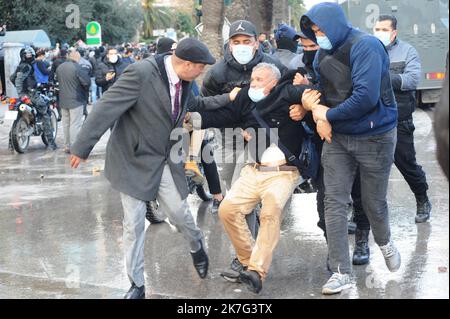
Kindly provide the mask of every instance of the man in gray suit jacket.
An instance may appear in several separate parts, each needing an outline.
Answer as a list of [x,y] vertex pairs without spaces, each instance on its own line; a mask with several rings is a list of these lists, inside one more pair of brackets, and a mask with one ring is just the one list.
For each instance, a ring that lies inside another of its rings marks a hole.
[[201,74],[207,64],[214,64],[215,60],[203,43],[194,39],[187,39],[180,42],[174,54],[149,58],[129,66],[118,80],[104,95],[88,118],[71,149],[71,166],[77,168],[81,162],[86,160],[95,145],[106,131],[116,122],[106,149],[105,177],[110,181],[113,188],[120,192],[124,210],[123,233],[127,273],[132,286],[124,298],[136,299],[145,297],[144,276],[144,252],[146,201],[158,200],[163,211],[182,234],[189,243],[195,268],[201,278],[206,278],[208,267],[208,257],[204,249],[204,237],[193,218],[186,200],[189,193],[185,177],[183,157],[179,156],[182,134],[176,134],[181,130],[188,108],[213,109],[227,105],[236,95],[226,94],[216,97],[202,98],[194,97],[191,91],[191,82]]

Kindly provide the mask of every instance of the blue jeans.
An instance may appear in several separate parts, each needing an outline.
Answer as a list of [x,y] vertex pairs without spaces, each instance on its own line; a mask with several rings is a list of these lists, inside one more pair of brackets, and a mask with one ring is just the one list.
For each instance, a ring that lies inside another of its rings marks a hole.
[[325,219],[327,232],[329,259],[332,272],[351,273],[351,264],[349,251],[347,219],[347,208],[358,167],[360,171],[361,193],[362,205],[372,227],[375,242],[380,246],[386,245],[391,237],[388,213],[387,194],[388,182],[394,158],[397,134],[396,129],[380,135],[365,137],[334,134],[332,144],[324,143],[322,155],[322,163],[324,170],[325,200]]
[[95,81],[95,77],[91,78],[91,84],[90,88],[91,96],[91,100],[92,104],[95,104],[97,100],[98,96],[97,95],[97,86]]

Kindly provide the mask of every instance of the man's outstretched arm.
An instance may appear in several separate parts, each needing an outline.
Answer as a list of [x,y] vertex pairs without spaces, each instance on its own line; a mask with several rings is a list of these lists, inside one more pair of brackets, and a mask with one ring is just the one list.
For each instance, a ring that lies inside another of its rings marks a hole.
[[114,85],[103,95],[102,99],[98,101],[94,109],[83,126],[75,142],[71,148],[71,152],[74,158],[83,159],[87,159],[90,153],[96,144],[107,130],[129,109],[134,106],[139,98],[142,84],[139,65],[133,65],[128,68]]

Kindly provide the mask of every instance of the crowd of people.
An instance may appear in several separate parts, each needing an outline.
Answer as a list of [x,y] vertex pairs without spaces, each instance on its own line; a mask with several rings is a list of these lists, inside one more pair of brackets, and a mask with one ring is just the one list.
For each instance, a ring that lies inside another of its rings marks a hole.
[[154,42],[149,45],[128,43],[116,46],[86,47],[78,43],[71,47],[67,44],[61,45],[57,44],[55,49],[37,48],[33,46],[26,46],[20,52],[20,63],[11,79],[17,90],[19,96],[30,96],[44,122],[44,130],[48,136],[50,149],[57,150],[57,145],[51,136],[50,118],[48,114],[48,106],[41,98],[35,89],[41,86],[55,85],[59,88],[58,104],[58,121],[63,121],[64,141],[64,150],[70,154],[70,147],[78,133],[88,113],[87,108],[88,104],[95,104],[100,97],[113,85],[129,65],[154,55],[167,39],[161,41],[159,48]]

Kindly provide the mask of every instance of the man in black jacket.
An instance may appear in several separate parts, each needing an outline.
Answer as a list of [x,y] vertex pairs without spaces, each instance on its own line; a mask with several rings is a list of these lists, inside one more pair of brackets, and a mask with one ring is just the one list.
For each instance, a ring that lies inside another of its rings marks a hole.
[[53,83],[57,82],[56,73],[57,68],[66,61],[67,57],[67,50],[65,49],[61,49],[58,54],[56,58],[54,60],[51,67],[51,73],[50,71],[49,81]]
[[[232,23],[230,27],[229,40],[224,53],[224,58],[211,68],[205,77],[201,91],[204,96],[213,96],[231,92],[236,87],[243,87],[249,85],[252,71],[255,66],[262,62],[270,63],[276,65],[282,74],[288,70],[279,61],[264,53],[263,52],[258,41],[256,28],[251,22],[244,20],[239,20]],[[230,189],[234,180],[238,177],[243,165],[237,165],[237,162],[242,162],[240,159],[240,154],[236,152],[233,141],[226,141],[224,138],[221,142],[223,147],[221,157],[221,177],[224,181],[228,189]],[[254,213],[247,216],[248,224],[254,236],[256,236],[257,229],[256,216]]]
[[[282,78],[279,69],[273,64],[261,63],[253,68],[250,87],[243,88],[232,104],[214,111],[200,111],[202,129],[212,127],[218,128],[243,127],[246,137],[249,162],[242,170],[239,178],[233,185],[220,206],[219,215],[236,251],[238,258],[244,269],[239,276],[240,281],[246,284],[251,291],[259,293],[270,266],[273,252],[278,242],[283,209],[298,184],[300,175],[299,169],[290,158],[291,153],[298,159],[305,134],[303,126],[290,118],[292,111],[291,105],[300,103],[305,86],[292,86],[295,71]],[[262,208],[260,216],[260,229],[255,243],[245,221],[245,216],[249,214],[261,200]],[[258,116],[272,129],[267,132]],[[267,97],[265,92],[271,92]],[[283,150],[283,145],[289,152]]]
[[122,63],[121,59],[118,54],[117,49],[111,47],[108,49],[107,54],[101,63],[100,62],[96,71],[96,84],[102,88],[103,93],[107,91],[118,79],[128,65],[123,63]]

